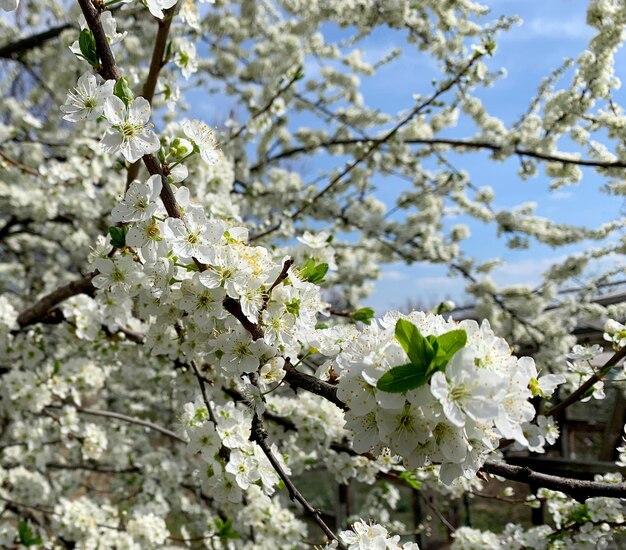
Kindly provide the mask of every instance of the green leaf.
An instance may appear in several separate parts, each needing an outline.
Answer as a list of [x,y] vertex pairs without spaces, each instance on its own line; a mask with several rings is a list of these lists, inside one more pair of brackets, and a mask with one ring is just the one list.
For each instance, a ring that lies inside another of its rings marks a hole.
[[81,52],[83,56],[92,66],[97,67],[99,63],[98,62],[98,57],[96,47],[95,39],[93,33],[88,29],[84,29],[80,31],[79,40],[79,47]]
[[165,49],[163,60],[163,65],[165,65],[173,56],[173,43],[172,41],[168,41],[168,42]]
[[453,330],[441,335],[437,336],[437,342],[439,346],[439,352],[445,353],[450,358],[467,344],[467,333],[461,329],[456,330]]
[[128,84],[128,81],[126,77],[123,77],[116,81],[114,88],[114,95],[121,99],[127,106],[134,97],[133,93]]
[[370,325],[373,318],[375,314],[375,309],[368,307],[364,307],[366,308],[361,308],[355,311],[353,316],[354,320],[362,322],[365,324]]
[[422,367],[413,363],[406,364],[394,367],[384,374],[377,382],[377,389],[391,393],[402,393],[426,384],[429,378],[426,371],[426,367]]
[[20,543],[25,546],[29,546],[38,545],[42,544],[42,540],[40,536],[34,534],[31,527],[29,523],[25,521],[21,521],[18,526],[18,535]]
[[467,335],[465,331],[461,329],[457,329],[448,332],[437,337],[438,348],[432,371],[443,370],[454,354],[465,346],[467,341]]
[[125,241],[126,234],[128,230],[126,226],[121,226],[119,227],[115,226],[111,226],[107,229],[111,237],[111,243],[114,247],[118,249],[122,249],[126,246]]
[[315,328],[316,329],[320,330],[329,328],[331,326],[327,323],[320,322],[316,323]]
[[408,485],[412,488],[416,490],[421,490],[422,486],[421,482],[417,478],[414,471],[404,471],[397,476],[404,481]]
[[314,260],[310,259],[299,269],[299,274],[302,279],[315,284],[321,284],[329,268],[328,264],[324,263],[319,264],[315,264]]
[[432,345],[427,339],[423,337],[418,328],[412,323],[403,319],[399,319],[396,324],[395,331],[395,336],[407,354],[411,362],[426,369],[431,362],[436,353]]
[[239,539],[239,534],[232,529],[232,520],[228,519],[225,521],[218,517],[214,520],[217,530],[216,534],[221,540],[235,539]]

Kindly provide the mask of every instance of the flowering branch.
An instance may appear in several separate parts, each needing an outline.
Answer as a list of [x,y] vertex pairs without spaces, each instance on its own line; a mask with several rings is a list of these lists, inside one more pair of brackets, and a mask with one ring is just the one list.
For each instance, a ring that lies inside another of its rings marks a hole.
[[[249,171],[255,172],[266,166],[289,157],[313,151],[320,148],[327,148],[344,145],[363,145],[369,143],[382,143],[386,141],[385,137],[364,136],[360,138],[337,138],[313,144],[285,149],[252,166]],[[556,162],[587,167],[594,167],[606,169],[617,168],[626,168],[626,161],[602,161],[590,159],[578,159],[554,153],[542,153],[517,146],[511,149],[511,154],[552,162]],[[458,149],[485,149],[497,153],[507,150],[506,146],[479,140],[443,138],[412,138],[400,140],[405,144],[438,146],[437,145],[449,146]]]
[[623,359],[626,357],[626,347],[622,347],[621,349],[612,355],[609,359],[596,373],[591,376],[576,390],[564,400],[545,413],[546,416],[554,416],[559,414],[565,409],[583,397],[597,382],[601,381],[604,376]]

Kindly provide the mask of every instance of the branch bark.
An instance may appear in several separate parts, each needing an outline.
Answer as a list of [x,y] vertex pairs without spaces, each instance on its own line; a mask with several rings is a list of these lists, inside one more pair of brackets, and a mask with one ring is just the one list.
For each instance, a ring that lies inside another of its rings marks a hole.
[[491,460],[487,460],[481,469],[485,472],[503,477],[507,479],[563,492],[581,501],[591,497],[601,496],[615,498],[626,498],[626,483],[617,484],[567,478],[536,472],[527,467],[517,466]]
[[41,47],[48,41],[53,39],[60,35],[65,30],[73,27],[73,25],[68,23],[54,27],[42,32],[28,36],[11,43],[6,44],[0,47],[0,58],[9,59],[16,59],[29,50]]

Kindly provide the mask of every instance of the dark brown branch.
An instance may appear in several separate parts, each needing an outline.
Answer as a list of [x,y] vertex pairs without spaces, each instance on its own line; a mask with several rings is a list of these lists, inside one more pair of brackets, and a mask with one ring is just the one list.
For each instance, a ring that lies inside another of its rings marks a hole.
[[[77,0],[85,17],[87,23],[95,38],[98,54],[102,62],[100,73],[105,79],[112,79],[119,80],[121,74],[117,66],[100,21],[100,15],[98,11],[89,0]],[[183,217],[177,204],[173,193],[158,159],[152,154],[148,154],[143,156],[143,162],[151,175],[160,175],[162,182],[161,198],[169,216],[179,218]]]
[[35,169],[25,165],[14,159],[5,153],[0,150],[0,157],[10,164],[16,167],[23,172],[35,176],[39,176],[39,172]]
[[243,312],[240,303],[234,299],[229,297],[224,300],[223,305],[224,309],[233,315],[250,334],[255,341],[263,337],[263,332],[259,325],[254,323],[247,318]]
[[59,26],[51,28],[45,31],[25,37],[14,42],[6,44],[0,47],[0,58],[11,59],[15,59],[24,53],[32,49],[38,48],[42,46],[48,41],[57,37],[65,30],[70,28],[74,25],[68,24],[64,24]]
[[284,261],[283,267],[280,273],[276,279],[272,284],[265,294],[262,306],[259,312],[262,312],[266,309],[271,298],[272,291],[288,277],[288,270],[294,263],[293,259],[289,258]]
[[290,386],[294,390],[300,388],[323,397],[330,402],[334,404],[345,411],[347,407],[337,396],[337,388],[331,384],[311,375],[298,371],[286,359],[284,367],[286,374],[284,379]]
[[20,313],[17,319],[18,324],[22,328],[44,320],[55,306],[65,300],[73,296],[80,294],[90,294],[94,289],[92,283],[92,279],[98,273],[94,271],[87,275],[82,279],[71,282],[55,290],[42,298],[34,305]]
[[536,472],[527,467],[517,466],[495,461],[487,460],[481,470],[485,472],[503,477],[507,479],[560,491],[571,496],[577,500],[584,500],[591,497],[601,496],[615,498],[626,498],[626,483],[617,484],[567,478]]
[[119,80],[121,76],[104,30],[100,20],[100,12],[90,0],[77,0],[89,28],[93,33],[96,44],[97,51],[101,64],[98,73],[106,80],[112,79]]
[[[361,145],[386,141],[384,137],[364,137],[360,138],[334,139],[308,146],[302,146],[286,149],[252,166],[249,171],[254,172],[268,165],[288,157],[310,152],[317,149],[345,145]],[[578,159],[556,154],[543,153],[519,147],[511,149],[511,154],[532,158],[545,161],[589,167],[603,168],[607,169],[614,168],[622,169],[626,168],[626,161],[601,161],[590,159]],[[432,138],[428,139],[402,139],[402,143],[406,144],[435,146],[439,145],[448,146],[460,149],[468,149],[487,150],[497,153],[506,148],[501,145],[484,141],[468,139],[440,138]]]
[[307,514],[308,513],[330,540],[337,540],[339,548],[345,549],[345,547],[323,520],[320,515],[319,511],[313,507],[299,491],[274,455],[267,441],[268,434],[261,420],[255,412],[252,422],[252,431],[250,439],[258,444],[277,473],[287,489],[291,500],[299,502]]

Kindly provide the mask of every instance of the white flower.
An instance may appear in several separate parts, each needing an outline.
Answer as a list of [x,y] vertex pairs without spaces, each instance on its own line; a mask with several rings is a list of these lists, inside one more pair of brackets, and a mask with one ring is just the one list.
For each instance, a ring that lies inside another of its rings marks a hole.
[[174,62],[181,70],[181,71],[186,80],[194,73],[197,71],[198,67],[197,57],[195,44],[187,40],[183,39],[179,43],[177,52],[174,58]]
[[311,248],[316,249],[324,248],[328,243],[328,239],[330,235],[328,232],[322,231],[317,233],[313,233],[306,231],[300,236],[296,237],[297,240],[302,243]]
[[566,357],[571,360],[584,360],[591,361],[595,357],[603,352],[603,348],[597,344],[592,345],[593,346],[573,345],[572,352],[568,353]]
[[431,391],[434,397],[439,400],[448,419],[456,426],[461,427],[465,426],[465,415],[475,420],[491,420],[497,416],[499,404],[504,396],[505,384],[505,379],[497,373],[475,366],[476,353],[473,349],[464,348],[455,354],[446,367],[445,374],[439,371],[434,374],[431,380]]
[[157,174],[152,176],[144,183],[136,181],[131,184],[125,195],[123,200],[113,210],[111,215],[113,222],[125,222],[149,220],[155,213],[159,206],[157,202],[162,188],[161,176]]
[[610,318],[605,324],[603,338],[608,341],[613,343],[613,346],[616,350],[626,346],[626,326]]
[[99,86],[94,75],[89,72],[85,72],[79,79],[74,91],[69,91],[65,104],[59,107],[64,114],[63,119],[68,121],[75,122],[83,120],[94,120],[101,116],[103,112],[105,99],[113,94],[113,90],[115,82],[109,79]]
[[194,0],[183,0],[180,10],[180,16],[182,21],[187,23],[191,28],[198,30],[200,29],[200,16],[198,8]]
[[109,288],[113,291],[120,291],[125,294],[129,292],[131,288],[135,286],[141,281],[142,275],[137,264],[130,255],[126,255],[112,259],[99,259],[94,262],[94,266],[100,273],[94,277],[92,282],[95,287],[101,289]]
[[245,454],[237,449],[236,449],[231,452],[228,464],[226,465],[225,470],[235,476],[235,479],[239,487],[244,490],[247,490],[250,484],[260,479],[260,475],[258,469],[258,465],[255,457]]
[[150,104],[144,97],[138,97],[129,103],[128,108],[117,96],[110,96],[105,100],[104,109],[104,115],[112,127],[107,130],[100,143],[102,150],[111,154],[120,150],[128,162],[135,162],[146,154],[156,152],[160,146],[158,137],[152,130],[148,122],[151,112]]
[[204,123],[197,120],[190,120],[182,123],[183,130],[186,136],[198,147],[201,158],[211,166],[215,166],[220,158],[220,152],[217,146],[214,132]]
[[222,305],[225,295],[225,291],[221,288],[210,289],[203,285],[199,280],[199,274],[195,273],[192,279],[187,279],[182,282],[181,288],[182,298],[178,300],[177,305],[182,309],[190,313],[194,321],[199,327],[203,328],[212,327],[211,323],[216,319],[223,318],[225,315]]
[[147,6],[151,14],[159,19],[163,19],[164,15],[163,10],[170,8],[176,4],[177,0],[147,0]]
[[140,543],[143,548],[152,548],[161,547],[168,537],[169,533],[165,521],[153,513],[141,514],[136,513],[129,521],[127,525],[127,531],[133,538]]

